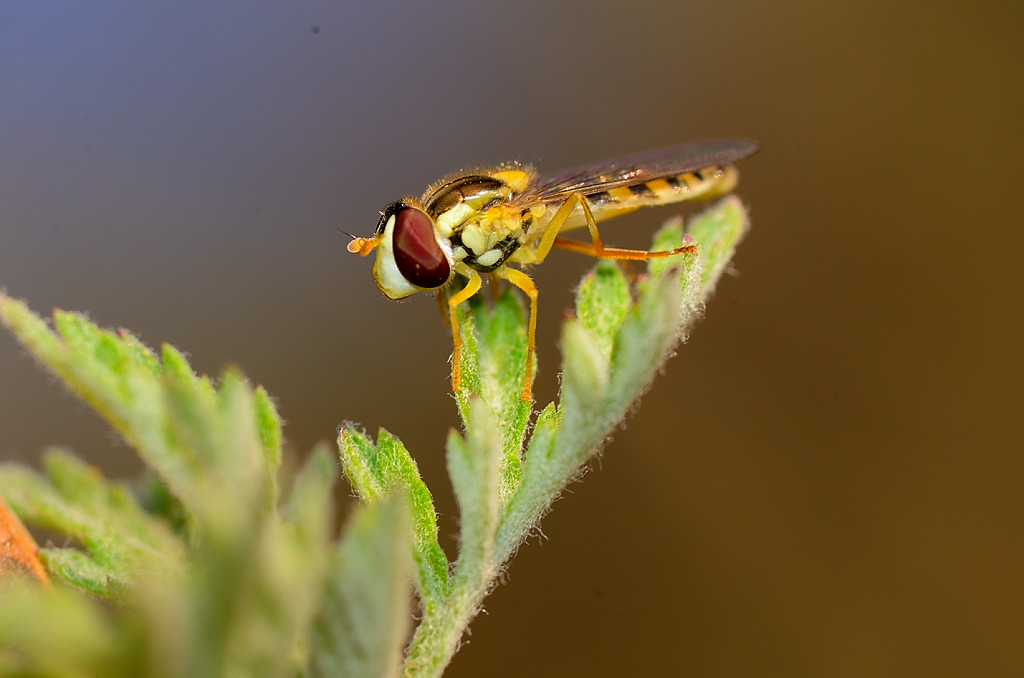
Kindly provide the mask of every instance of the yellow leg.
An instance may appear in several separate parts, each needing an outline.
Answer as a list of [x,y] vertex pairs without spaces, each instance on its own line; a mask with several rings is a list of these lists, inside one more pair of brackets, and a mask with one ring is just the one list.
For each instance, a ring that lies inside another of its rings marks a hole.
[[533,358],[536,342],[535,338],[536,328],[538,290],[531,278],[520,270],[506,267],[502,267],[495,271],[495,275],[508,281],[526,294],[530,301],[530,311],[528,325],[528,338],[524,385],[521,396],[522,400],[529,401],[532,397],[532,376]]
[[[560,231],[577,205],[582,205],[587,216],[588,228],[591,232],[591,238],[597,232],[596,225],[591,229],[591,223],[595,223],[584,198],[578,194],[573,194],[564,201],[545,228],[536,250],[536,263],[543,262],[550,251]],[[601,237],[598,235],[598,243]]]
[[[685,252],[690,253],[696,252],[696,245],[688,245],[670,250],[653,252],[644,250],[609,248],[603,246],[595,218],[585,198],[580,194],[571,194],[560,206],[546,226],[536,247],[533,258],[528,263],[538,263],[544,261],[553,246],[600,258],[631,260],[644,260],[655,257],[665,257]],[[529,296],[530,306],[526,367],[522,400],[530,400],[532,396],[532,375],[533,359],[536,343],[536,326],[538,290],[531,278],[520,270],[503,266],[493,272],[495,276],[505,279]],[[559,238],[558,235],[577,206],[583,211],[591,240],[590,244]],[[449,303],[458,303],[454,296]],[[458,340],[455,354],[458,355]]]
[[453,355],[452,382],[453,390],[457,392],[461,390],[460,385],[460,379],[461,375],[460,368],[461,349],[462,343],[458,320],[456,314],[456,307],[473,296],[481,288],[481,277],[477,272],[467,267],[468,280],[464,288],[448,299],[449,314],[453,338]]
[[[670,250],[653,252],[645,250],[640,250],[613,248],[604,248],[595,219],[585,198],[579,194],[571,194],[559,208],[546,227],[538,244],[536,252],[536,262],[543,262],[553,246],[598,258],[628,260],[644,260],[657,257],[664,257],[682,253],[695,253],[697,249],[696,245],[688,245]],[[584,213],[591,240],[591,244],[561,238],[557,236],[577,205]]]

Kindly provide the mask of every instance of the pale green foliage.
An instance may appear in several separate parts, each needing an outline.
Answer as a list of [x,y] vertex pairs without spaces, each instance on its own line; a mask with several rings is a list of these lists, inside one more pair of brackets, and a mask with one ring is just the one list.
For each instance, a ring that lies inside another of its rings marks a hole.
[[407,541],[408,530],[406,512],[401,501],[388,498],[384,501],[358,507],[345,540],[333,553],[319,611],[313,626],[310,657],[310,675],[319,677],[362,676],[379,677],[398,676],[402,662],[402,651],[411,621],[408,583],[411,571]]
[[49,450],[43,460],[46,478],[25,467],[7,465],[0,472],[0,492],[24,518],[36,525],[65,535],[82,544],[85,550],[70,548],[41,548],[40,558],[51,573],[97,596],[115,598],[123,595],[133,578],[146,571],[146,577],[179,579],[184,573],[184,544],[165,521],[147,513],[137,504],[128,487],[106,482],[96,469],[90,468],[65,450]]
[[[437,513],[412,456],[395,436],[381,429],[375,443],[353,423],[344,424],[337,438],[343,469],[361,501],[339,539],[331,535],[331,493],[335,468],[324,449],[315,450],[292,482],[287,502],[279,499],[282,427],[269,396],[230,369],[216,382],[193,373],[182,353],[166,345],[158,357],[130,334],[105,332],[77,313],[54,312],[54,330],[19,302],[0,294],[0,318],[37,359],[106,419],[150,467],[152,478],[134,488],[108,481],[66,451],[49,451],[41,474],[13,464],[0,466],[0,492],[24,521],[68,537],[72,543],[42,548],[42,559],[60,585],[51,591],[10,583],[0,587],[0,675],[77,676],[437,676],[444,670],[502,568],[570,481],[576,477],[641,396],[700,310],[746,228],[746,215],[738,199],[728,198],[694,220],[688,232],[701,253],[652,260],[635,283],[616,263],[599,262],[579,285],[575,315],[563,324],[561,392],[532,419],[534,404],[520,399],[526,350],[525,315],[517,294],[507,290],[491,304],[478,296],[458,312],[464,343],[461,389],[456,398],[465,431],[448,434],[447,465],[460,512],[460,551],[451,561],[438,544]],[[675,219],[658,232],[654,249],[667,250],[683,243],[682,223]],[[418,599],[417,625],[412,626],[410,587]],[[108,610],[91,596],[114,601]]]
[[77,543],[43,548],[41,557],[56,580],[98,596],[117,600],[116,614],[107,614],[93,598],[69,595],[68,588],[34,591],[9,583],[0,590],[0,667],[2,674],[136,676],[293,676],[313,650],[307,632],[319,601],[331,545],[331,489],[336,471],[325,449],[316,450],[296,477],[288,503],[279,510],[276,487],[281,441],[279,419],[265,391],[252,388],[237,371],[228,370],[217,384],[194,374],[179,351],[165,346],[160,359],[128,333],[115,334],[99,329],[81,315],[57,311],[53,330],[19,301],[0,295],[0,318],[34,356],[109,421],[141,455],[158,479],[149,483],[148,499],[163,496],[165,501],[148,512],[127,487],[107,481],[66,451],[50,451],[44,461],[45,477],[15,464],[0,465],[0,491],[24,521],[65,535]]
[[[420,564],[416,578],[422,616],[408,649],[405,668],[406,676],[439,676],[458,647],[465,630],[508,558],[531,532],[554,499],[575,478],[642,395],[699,310],[725,268],[747,226],[746,214],[737,198],[728,198],[695,219],[688,234],[699,246],[700,256],[684,255],[650,260],[646,274],[634,285],[616,262],[599,262],[578,288],[575,317],[565,321],[562,332],[563,363],[560,398],[540,411],[527,442],[526,436],[532,404],[520,401],[526,345],[525,316],[516,296],[507,291],[489,307],[478,295],[459,316],[464,342],[461,391],[456,396],[466,435],[449,434],[446,458],[461,516],[460,549],[447,580],[439,567],[447,561],[436,540],[436,516],[412,458],[394,436],[381,430],[376,447],[355,425],[345,425],[339,437],[343,468],[360,497],[371,504],[390,490],[420,497],[411,520],[424,526],[410,543],[413,560]],[[667,250],[684,244],[681,220],[672,220],[655,236],[654,250]],[[364,467],[385,457],[393,474],[367,485]],[[430,583],[435,580],[448,582],[444,593]]]

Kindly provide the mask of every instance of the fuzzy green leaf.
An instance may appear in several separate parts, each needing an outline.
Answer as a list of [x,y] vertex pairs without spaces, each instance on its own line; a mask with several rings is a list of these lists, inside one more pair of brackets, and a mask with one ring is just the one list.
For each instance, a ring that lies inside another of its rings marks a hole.
[[[0,317],[36,357],[100,412],[140,453],[160,478],[146,494],[150,514],[122,487],[108,483],[69,455],[50,455],[45,477],[14,467],[0,469],[0,488],[23,517],[67,535],[83,548],[44,548],[43,557],[52,572],[90,592],[131,601],[131,606],[101,608],[80,595],[68,607],[49,591],[0,587],[0,673],[26,675],[294,676],[299,675],[440,676],[509,556],[531,532],[557,495],[579,474],[643,392],[703,306],[747,225],[740,201],[730,197],[694,220],[688,236],[700,252],[650,260],[646,273],[633,283],[614,262],[600,262],[578,288],[576,314],[562,329],[563,368],[560,400],[543,408],[525,442],[532,404],[521,399],[526,343],[526,315],[517,293],[507,291],[489,304],[481,295],[456,310],[463,339],[462,388],[456,396],[466,433],[448,436],[448,465],[461,515],[461,550],[452,570],[437,540],[437,520],[431,496],[401,441],[382,430],[375,443],[350,423],[337,438],[345,473],[363,501],[336,548],[330,546],[332,464],[321,449],[297,475],[285,507],[279,511],[275,476],[281,456],[281,423],[266,392],[253,388],[233,369],[216,383],[194,373],[182,353],[168,346],[156,355],[130,334],[102,331],[79,314],[56,312],[53,331],[21,303],[0,295]],[[410,574],[420,595],[420,620],[401,666],[402,645],[408,638]],[[678,219],[657,234],[654,249],[676,248],[685,240]]]
[[[698,244],[698,255],[685,254],[648,260],[648,275],[635,283],[631,304],[622,292],[623,276],[614,262],[599,262],[577,293],[577,320],[570,320],[564,325],[562,342],[564,356],[561,398],[557,414],[546,410],[539,418],[525,459],[522,482],[506,510],[499,530],[497,556],[506,559],[536,525],[550,504],[596,452],[648,386],[693,319],[723,271],[747,225],[746,214],[737,198],[727,197],[695,219],[689,236]],[[654,237],[652,251],[675,249],[684,243],[681,219],[670,219]]]
[[278,494],[276,480],[276,471],[280,467],[283,444],[282,422],[269,394],[262,386],[257,386],[254,390],[254,397],[253,401],[258,437],[260,442],[265,476],[271,483],[268,496],[268,503],[273,506],[277,504]]
[[311,637],[309,675],[315,677],[358,676],[368,678],[397,678],[400,672],[403,646],[407,636],[410,600],[408,582],[410,568],[406,532],[408,511],[402,507],[402,496],[397,493],[357,509],[333,558],[320,612],[315,620]]
[[699,246],[703,263],[700,297],[701,302],[709,296],[728,267],[737,246],[749,227],[749,218],[741,201],[735,196],[727,196],[714,209],[703,212],[694,219],[689,228],[690,235]]
[[[280,420],[265,390],[252,388],[237,370],[227,369],[218,384],[194,373],[182,353],[166,345],[158,357],[130,334],[103,331],[78,314],[56,312],[53,331],[19,302],[0,295],[0,317],[35,356],[116,427],[157,473],[144,492],[148,513],[124,487],[104,481],[98,473],[64,452],[46,456],[45,477],[14,464],[0,468],[0,486],[23,519],[71,537],[81,548],[44,548],[43,557],[55,575],[95,595],[119,597],[124,606],[109,609],[107,634],[92,644],[76,641],[75,630],[54,622],[39,636],[60,650],[47,657],[14,630],[23,611],[14,597],[0,599],[0,649],[0,664],[27,675],[296,676],[308,663],[310,623],[321,600],[330,545],[334,467],[325,448],[314,453],[297,477],[285,509],[278,512],[276,478],[281,456]],[[45,619],[51,609],[45,592],[36,592],[35,611]]]
[[140,454],[192,516],[203,511],[210,497],[226,489],[247,494],[248,499],[269,510],[276,501],[275,473],[280,454],[279,421],[266,394],[256,394],[237,371],[227,370],[218,388],[206,377],[196,376],[180,351],[165,345],[159,359],[133,336],[123,330],[119,335],[99,328],[80,314],[54,311],[54,330],[19,301],[0,294],[0,319],[35,357],[63,381],[77,395],[95,408]]
[[[512,496],[521,474],[521,451],[532,410],[532,402],[521,399],[527,350],[527,332],[522,319],[525,310],[511,289],[506,289],[489,309],[480,294],[472,298],[465,308],[458,309],[464,343],[461,361],[463,373],[471,376],[463,380],[463,387],[455,396],[466,430],[472,429],[472,401],[479,400],[485,404],[491,418],[499,423],[505,453],[501,462],[499,496],[503,504]],[[531,370],[536,371],[536,356]]]
[[[509,420],[520,423],[510,406],[521,387],[525,328],[524,312],[505,295],[490,306],[477,297],[456,310],[463,342],[461,389],[456,395],[467,436],[450,435],[448,445],[449,470],[461,510],[462,546],[450,593],[427,609],[409,647],[406,676],[439,676],[504,562],[534,528],[553,500],[577,475],[644,392],[695,316],[731,257],[734,246],[746,228],[746,216],[738,200],[728,197],[696,219],[691,237],[698,244],[698,252],[649,259],[647,274],[632,286],[617,262],[600,261],[578,288],[576,317],[565,322],[562,333],[563,362],[562,387],[558,407],[549,404],[539,415],[524,459],[519,429],[501,434],[501,427]],[[684,243],[681,219],[674,219],[655,235],[653,251],[676,249]],[[515,473],[499,473],[496,487],[491,464],[497,458]]]
[[215,657],[222,651],[225,673],[267,678],[292,675],[305,663],[305,634],[320,604],[328,562],[332,514],[331,495],[334,473],[327,448],[316,449],[296,478],[286,513],[292,520],[286,523],[275,516],[266,516],[258,522],[250,539],[230,539],[220,534],[220,541],[203,561],[198,580],[208,585],[197,590],[219,602],[215,610],[205,608],[205,599],[200,599],[198,608],[214,619],[221,617],[223,622],[217,633],[197,639],[202,655]]
[[456,566],[450,595],[439,605],[426,609],[409,646],[406,662],[406,674],[433,676],[439,675],[455,652],[461,640],[462,632],[476,614],[500,563],[494,557],[496,532],[500,516],[499,493],[502,434],[488,406],[475,397],[468,403],[470,420],[474,423],[465,440],[455,432],[449,434],[447,456],[449,472],[460,509],[460,554]]
[[499,472],[502,449],[501,432],[488,407],[482,401],[474,400],[470,404],[471,416],[474,424],[466,441],[453,430],[449,435],[447,460],[449,473],[460,511],[460,555],[456,568],[456,576],[479,579],[490,573],[494,536],[499,514]]
[[97,676],[108,678],[126,678],[140,674],[134,669],[141,647],[133,630],[112,620],[109,612],[96,602],[65,587],[46,589],[35,587],[14,586],[5,581],[0,587],[0,676],[58,676],[70,678],[89,678]]
[[622,323],[632,304],[631,292],[627,278],[620,265],[613,261],[603,260],[598,263],[591,272],[584,276],[577,293],[577,316],[585,329],[589,332],[607,361],[610,357],[617,329]]
[[186,546],[163,522],[146,514],[125,487],[106,481],[97,470],[84,464],[68,452],[54,449],[44,456],[45,478],[23,466],[11,464],[0,465],[0,491],[19,515],[28,522],[70,537],[84,547],[85,551],[70,547],[48,547],[41,549],[41,558],[51,573],[96,595],[111,598],[119,598],[131,582],[142,576],[160,581],[182,577]]
[[416,569],[416,584],[424,606],[428,606],[445,595],[449,589],[448,560],[438,542],[437,518],[431,495],[421,478],[415,461],[399,440],[383,429],[379,431],[377,445],[352,423],[345,423],[339,431],[338,443],[343,469],[350,483],[364,502],[372,504],[382,501],[398,490],[403,497],[410,514],[408,521],[412,532],[412,551]]

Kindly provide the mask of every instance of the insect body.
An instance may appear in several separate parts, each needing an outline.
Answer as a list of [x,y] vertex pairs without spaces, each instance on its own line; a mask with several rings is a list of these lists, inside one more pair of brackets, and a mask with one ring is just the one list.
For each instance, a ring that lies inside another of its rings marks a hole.
[[[364,256],[377,249],[373,275],[382,294],[397,300],[419,292],[442,290],[457,274],[467,280],[465,287],[448,298],[454,346],[452,380],[455,391],[460,390],[460,338],[455,309],[479,290],[482,274],[491,274],[520,288],[531,299],[523,399],[532,397],[532,359],[535,343],[537,288],[527,274],[511,265],[528,265],[542,262],[554,246],[601,258],[642,260],[696,251],[695,244],[660,252],[603,247],[596,222],[645,207],[725,194],[734,187],[739,176],[732,163],[755,152],[757,143],[740,138],[686,144],[584,166],[541,179],[531,168],[514,164],[450,176],[429,188],[421,198],[407,197],[385,207],[372,238],[355,238],[348,246],[349,251]],[[591,243],[560,238],[562,231],[587,226]]]

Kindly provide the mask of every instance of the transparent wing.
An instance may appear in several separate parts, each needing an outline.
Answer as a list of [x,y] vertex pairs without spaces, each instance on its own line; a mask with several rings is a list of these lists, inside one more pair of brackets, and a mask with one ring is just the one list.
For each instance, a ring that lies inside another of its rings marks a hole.
[[581,166],[539,179],[526,191],[515,198],[514,203],[519,205],[558,203],[572,192],[586,195],[707,168],[728,165],[752,154],[757,151],[757,143],[748,139],[737,138],[700,141],[673,146]]

